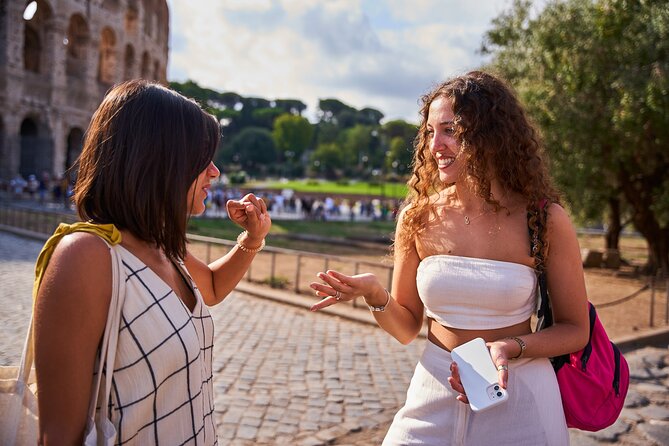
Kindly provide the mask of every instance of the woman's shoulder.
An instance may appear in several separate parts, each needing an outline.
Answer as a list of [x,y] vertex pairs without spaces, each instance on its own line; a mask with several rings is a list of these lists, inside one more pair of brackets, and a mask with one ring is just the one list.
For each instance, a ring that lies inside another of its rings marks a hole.
[[66,280],[76,280],[82,285],[88,282],[93,283],[108,282],[111,274],[111,262],[110,249],[104,240],[95,234],[83,232],[76,232],[66,235],[60,240],[55,248],[46,268]]
[[556,221],[560,221],[558,222],[565,221],[569,222],[571,221],[568,213],[566,209],[560,204],[555,202],[551,202],[546,205],[546,210],[549,220]]
[[75,258],[84,257],[89,259],[90,263],[100,260],[104,258],[109,258],[109,247],[105,241],[100,237],[94,234],[86,232],[74,232],[63,236],[58,243],[54,251],[54,257],[57,253],[61,257]]
[[558,203],[549,203],[546,208],[547,216],[547,228],[549,233],[553,236],[568,236],[575,232],[570,216],[566,209]]
[[50,312],[75,311],[79,314],[87,314],[90,318],[103,322],[110,302],[112,290],[112,281],[111,258],[108,245],[96,235],[88,233],[76,232],[65,236],[60,240],[47,264],[38,292],[37,303],[38,307]]

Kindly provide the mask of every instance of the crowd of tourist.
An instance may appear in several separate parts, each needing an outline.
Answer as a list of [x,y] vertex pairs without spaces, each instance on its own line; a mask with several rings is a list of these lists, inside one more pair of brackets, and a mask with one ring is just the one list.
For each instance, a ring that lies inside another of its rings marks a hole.
[[[278,192],[268,191],[254,191],[265,203],[273,218],[280,219],[304,219],[322,221],[374,221],[395,219],[401,204],[400,200],[388,198],[384,199],[365,197],[358,199],[326,195],[299,195],[290,189]],[[26,179],[20,174],[8,181],[0,180],[0,190],[7,199],[18,201],[26,201],[44,206],[70,208],[73,184],[66,176],[54,177],[45,172],[38,177],[31,174]],[[211,218],[227,218],[225,203],[230,199],[238,199],[245,194],[239,189],[234,187],[215,187],[210,191],[207,199],[205,216]]]
[[[357,199],[326,195],[299,195],[290,190],[285,190],[280,192],[264,191],[253,191],[256,195],[264,201],[273,219],[302,219],[326,221],[338,220],[343,221],[362,221],[391,220],[395,218],[399,210],[401,202],[396,199],[384,199],[364,197]],[[225,204],[228,199],[237,199],[244,194],[237,188],[216,188],[209,193],[205,216],[214,217],[225,217]]]
[[7,198],[13,200],[28,200],[37,202],[43,205],[48,203],[57,204],[65,208],[69,208],[74,184],[66,175],[54,176],[45,171],[38,176],[34,174],[30,174],[25,178],[20,174],[16,175],[9,180],[0,179],[0,192]]

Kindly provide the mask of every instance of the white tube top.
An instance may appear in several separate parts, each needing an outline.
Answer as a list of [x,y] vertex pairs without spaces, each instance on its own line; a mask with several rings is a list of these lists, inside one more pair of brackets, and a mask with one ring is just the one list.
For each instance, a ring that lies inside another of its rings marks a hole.
[[420,298],[425,307],[427,316],[432,318],[444,326],[463,329],[494,329],[510,326],[524,321],[530,318],[536,309],[537,303],[537,280],[535,272],[531,267],[517,263],[486,259],[446,255],[433,255],[422,260],[417,271],[417,287]]

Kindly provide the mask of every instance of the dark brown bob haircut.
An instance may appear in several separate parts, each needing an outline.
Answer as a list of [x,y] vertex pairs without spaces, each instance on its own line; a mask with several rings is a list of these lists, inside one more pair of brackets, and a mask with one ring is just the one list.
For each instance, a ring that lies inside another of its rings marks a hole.
[[189,215],[187,190],[212,160],[220,138],[220,127],[215,117],[206,113],[193,101],[163,86],[142,80],[132,80],[114,86],[107,94],[93,116],[87,130],[81,155],[78,164],[78,176],[74,191],[74,200],[81,220],[104,224],[112,223],[119,229],[128,230],[140,239],[160,247],[170,259],[183,259],[186,254],[186,228]]

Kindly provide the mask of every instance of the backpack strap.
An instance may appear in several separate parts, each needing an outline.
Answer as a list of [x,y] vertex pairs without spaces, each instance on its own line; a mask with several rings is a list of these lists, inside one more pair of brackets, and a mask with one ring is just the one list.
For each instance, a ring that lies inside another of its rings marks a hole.
[[[545,198],[538,203],[536,211],[527,214],[529,236],[531,245],[530,250],[530,255],[539,259],[540,263],[544,263],[543,256],[539,247],[539,241],[543,238],[545,231],[545,223],[542,215],[547,203]],[[538,321],[536,327],[537,331],[541,329],[546,328],[553,325],[553,320],[552,309],[548,295],[547,284],[547,278],[545,273],[542,268],[537,276],[540,294],[540,300],[537,312]],[[532,217],[536,217],[536,230],[529,226]]]
[[[538,203],[537,209],[534,213],[528,212],[528,230],[530,235],[531,245],[531,255],[539,259],[543,264],[544,260],[538,245],[539,240],[543,238],[545,234],[545,210],[548,200],[544,199]],[[538,273],[538,283],[540,294],[540,301],[537,313],[538,320],[537,322],[536,331],[550,327],[554,324],[552,308],[548,292],[547,281],[547,276],[545,271],[542,267]],[[570,354],[563,355],[550,358],[555,373],[565,364],[570,363]],[[529,224],[530,218],[536,216],[536,220],[537,230],[532,229]]]
[[589,302],[589,323],[590,321],[589,337],[588,341],[586,345],[583,349],[583,352],[581,358],[581,369],[586,372],[587,363],[591,355],[592,351],[592,344],[591,346],[592,336],[594,331],[596,318],[596,312],[594,306]]
[[611,341],[611,345],[613,349],[614,354],[615,370],[614,372],[613,387],[616,393],[616,397],[620,395],[620,386],[621,364],[621,353],[617,346]]

